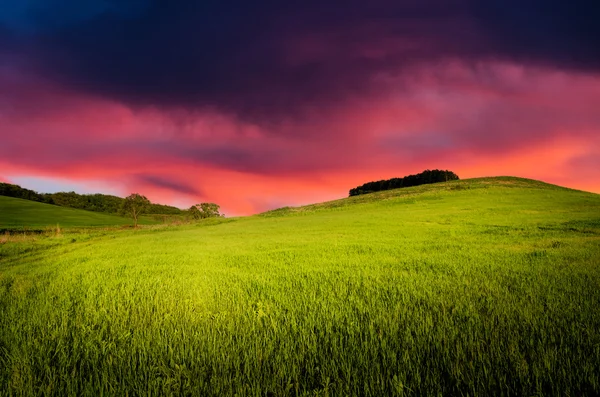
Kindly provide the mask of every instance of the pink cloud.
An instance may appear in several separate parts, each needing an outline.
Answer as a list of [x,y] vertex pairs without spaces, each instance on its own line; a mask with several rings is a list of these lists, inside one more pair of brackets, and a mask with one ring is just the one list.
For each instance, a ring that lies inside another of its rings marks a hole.
[[530,177],[600,193],[600,182],[595,160],[600,150],[600,77],[590,74],[566,73],[548,69],[529,68],[507,63],[483,63],[469,64],[453,61],[441,64],[423,64],[407,72],[377,76],[373,86],[388,85],[388,90],[366,97],[350,96],[335,106],[307,108],[302,117],[279,118],[271,122],[254,123],[213,111],[188,109],[130,108],[120,103],[69,91],[48,82],[5,69],[0,71],[0,85],[8,87],[0,93],[0,168],[4,175],[60,177],[75,181],[96,180],[108,183],[123,194],[139,191],[153,200],[185,207],[201,201],[217,201],[229,215],[251,214],[284,205],[297,205],[342,197],[353,187],[368,181],[407,175],[428,168],[452,169],[463,178],[490,175],[512,175]]

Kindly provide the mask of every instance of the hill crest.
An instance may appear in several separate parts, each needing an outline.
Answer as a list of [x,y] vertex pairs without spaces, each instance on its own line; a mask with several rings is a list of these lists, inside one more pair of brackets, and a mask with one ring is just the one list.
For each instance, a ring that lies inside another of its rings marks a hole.
[[498,176],[494,177],[482,177],[427,184],[416,186],[386,190],[347,197],[320,203],[316,203],[295,207],[288,206],[268,211],[258,214],[258,216],[269,217],[283,216],[297,214],[312,212],[321,210],[345,207],[358,204],[366,204],[398,198],[407,198],[407,199],[450,191],[496,188],[520,188],[539,189],[571,191],[576,192],[591,193],[552,184],[537,180],[511,176]]

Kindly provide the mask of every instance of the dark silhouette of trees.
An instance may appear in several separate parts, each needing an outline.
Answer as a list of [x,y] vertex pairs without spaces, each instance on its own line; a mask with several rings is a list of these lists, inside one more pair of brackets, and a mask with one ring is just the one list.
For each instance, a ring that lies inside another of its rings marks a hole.
[[426,170],[421,173],[414,175],[409,175],[402,178],[393,178],[388,180],[384,180],[369,182],[350,190],[349,192],[349,196],[353,196],[375,192],[385,190],[429,184],[454,180],[458,180],[459,178],[454,172],[446,170],[436,170]]
[[184,211],[176,207],[166,205],[158,204],[151,203],[148,207],[147,209],[147,213],[149,214],[172,215],[180,215],[184,214]]
[[121,214],[133,217],[134,223],[134,227],[137,227],[139,216],[145,212],[147,208],[151,203],[146,197],[141,195],[137,193],[133,193],[124,199],[120,210]]
[[21,186],[5,183],[0,183],[0,195],[5,196],[39,202],[50,204],[54,204],[53,198],[48,194],[41,194],[31,190],[20,187]]
[[56,204],[61,206],[80,209],[97,212],[110,213],[118,213],[124,199],[119,197],[108,195],[99,194],[85,195],[78,194],[74,192],[58,192],[50,195]]

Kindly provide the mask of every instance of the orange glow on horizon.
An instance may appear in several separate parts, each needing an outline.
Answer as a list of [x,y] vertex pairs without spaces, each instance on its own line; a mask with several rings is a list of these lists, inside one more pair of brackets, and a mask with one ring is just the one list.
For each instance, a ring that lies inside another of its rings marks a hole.
[[508,175],[526,177],[577,189],[600,193],[600,102],[600,77],[587,74],[567,73],[503,63],[479,63],[474,68],[456,61],[441,65],[422,65],[407,77],[398,76],[376,76],[372,97],[349,97],[333,107],[302,109],[301,116],[263,123],[245,120],[209,109],[187,109],[130,108],[123,104],[67,90],[45,81],[0,75],[0,83],[6,83],[7,90],[0,93],[0,104],[8,91],[11,108],[0,115],[0,179],[21,176],[41,177],[82,182],[92,181],[111,186],[123,196],[135,191],[147,195],[152,201],[184,207],[203,201],[217,202],[227,215],[248,215],[283,206],[296,206],[346,197],[350,189],[366,182],[403,176],[435,168],[452,170],[462,178]]

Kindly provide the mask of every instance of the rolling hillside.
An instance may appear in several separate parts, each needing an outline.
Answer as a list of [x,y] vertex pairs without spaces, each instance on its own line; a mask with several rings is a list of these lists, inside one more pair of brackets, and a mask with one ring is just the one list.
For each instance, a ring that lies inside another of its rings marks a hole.
[[[20,227],[36,228],[59,225],[62,227],[114,226],[131,224],[131,220],[123,217],[75,209],[4,196],[0,196],[0,229]],[[145,224],[157,223],[146,219]]]
[[101,234],[74,234],[0,242],[0,359],[0,386],[12,393],[59,395],[294,395],[305,396],[348,395],[600,395],[600,195],[562,188],[536,181],[509,177],[472,179],[375,193],[296,208],[284,208],[251,217],[209,220],[179,227],[122,230]]
[[[507,177],[498,177],[476,178],[440,183],[427,184],[413,187],[388,190],[344,198],[331,201],[298,207],[285,207],[260,214],[262,216],[277,216],[288,214],[302,213],[333,209],[337,210],[344,207],[350,207],[357,204],[364,204],[373,203],[377,205],[390,200],[400,204],[413,204],[421,200],[428,200],[432,197],[440,198],[444,195],[451,200],[455,199],[462,200],[467,204],[475,205],[479,203],[493,202],[492,194],[497,193],[499,197],[508,194],[512,197],[522,194],[524,199],[534,200],[529,204],[533,206],[543,205],[543,198],[548,194],[557,193],[566,198],[570,198],[572,203],[576,203],[585,197],[594,201],[600,198],[598,194],[575,190],[530,179],[506,176]],[[555,197],[550,203],[554,204]]]

